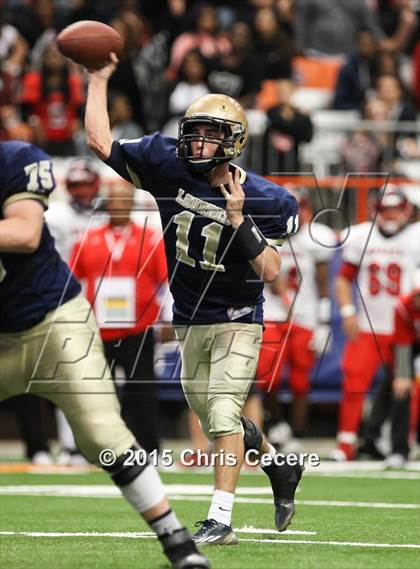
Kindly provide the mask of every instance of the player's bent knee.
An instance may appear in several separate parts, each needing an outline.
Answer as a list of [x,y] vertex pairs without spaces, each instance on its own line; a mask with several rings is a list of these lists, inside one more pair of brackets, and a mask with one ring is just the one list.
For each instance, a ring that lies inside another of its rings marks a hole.
[[230,435],[235,435],[238,433],[242,433],[242,428],[240,419],[236,420],[234,417],[224,416],[215,417],[209,421],[209,434],[210,440],[216,439],[220,437],[224,437]]
[[115,440],[109,437],[95,437],[83,438],[83,440],[79,437],[75,437],[77,447],[88,462],[97,466],[103,469],[103,453],[109,452],[114,458],[119,456],[124,451],[131,448],[135,441],[133,436],[126,440],[126,444],[116,444]]
[[113,463],[109,465],[102,463],[101,466],[105,471],[109,473],[115,484],[120,487],[123,487],[129,484],[142,473],[149,466],[149,462],[146,451],[142,456],[143,460],[134,459],[135,456],[141,456],[136,453],[141,450],[138,446],[134,445],[131,448],[114,459]]
[[209,435],[210,440],[214,440],[218,438],[233,435],[240,434],[241,430],[240,426],[238,427],[233,427],[229,429],[225,429],[221,428],[213,430],[210,431],[210,437]]
[[232,415],[220,415],[218,416],[213,416],[209,418],[209,434],[210,440],[224,436],[232,435],[234,434],[241,433],[242,429],[239,416],[238,418]]
[[76,443],[80,451],[89,462],[103,468],[103,462],[100,454],[106,450],[110,450],[117,457],[135,444],[135,437],[129,430],[119,415],[113,409],[107,415],[102,412],[93,417],[83,413],[76,417],[72,414],[67,416],[71,427],[75,436]]
[[220,398],[214,400],[209,407],[207,420],[210,439],[214,439],[223,436],[225,436],[242,432],[242,428],[240,418],[241,407],[229,399]]

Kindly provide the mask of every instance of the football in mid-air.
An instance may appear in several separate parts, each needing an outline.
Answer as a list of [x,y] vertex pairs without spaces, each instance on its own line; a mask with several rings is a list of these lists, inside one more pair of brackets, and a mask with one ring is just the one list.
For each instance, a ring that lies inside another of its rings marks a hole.
[[61,53],[75,62],[84,66],[90,69],[99,69],[109,62],[111,51],[120,56],[123,46],[123,40],[119,33],[109,26],[98,21],[84,20],[70,25],[63,29],[58,35],[56,40],[58,49]]

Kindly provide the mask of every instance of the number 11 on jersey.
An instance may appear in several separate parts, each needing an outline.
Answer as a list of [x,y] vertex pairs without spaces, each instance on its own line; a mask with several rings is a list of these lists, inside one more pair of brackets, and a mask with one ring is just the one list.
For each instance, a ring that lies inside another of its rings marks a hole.
[[[225,268],[223,264],[216,264],[216,254],[219,244],[220,238],[223,228],[220,224],[213,222],[203,227],[201,234],[205,239],[202,255],[204,260],[199,261],[200,267],[204,270],[211,270],[224,272]],[[188,211],[184,211],[174,216],[173,220],[178,226],[176,232],[177,237],[176,246],[178,260],[192,267],[196,267],[196,261],[188,254],[189,242],[188,238],[190,229],[194,218],[194,213]]]

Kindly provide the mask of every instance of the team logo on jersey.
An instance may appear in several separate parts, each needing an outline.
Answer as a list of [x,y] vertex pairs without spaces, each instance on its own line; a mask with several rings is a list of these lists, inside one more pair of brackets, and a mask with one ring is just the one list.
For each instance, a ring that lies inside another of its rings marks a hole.
[[244,306],[246,307],[238,308],[234,308],[232,307],[227,310],[227,312],[229,319],[233,321],[234,320],[238,319],[248,314],[254,310],[255,306]]
[[220,223],[224,225],[231,225],[227,217],[226,210],[214,204],[205,201],[186,192],[180,187],[175,201],[184,207]]

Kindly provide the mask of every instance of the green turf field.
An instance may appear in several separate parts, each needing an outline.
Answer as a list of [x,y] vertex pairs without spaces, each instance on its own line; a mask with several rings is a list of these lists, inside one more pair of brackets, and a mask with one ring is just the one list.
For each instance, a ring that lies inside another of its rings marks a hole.
[[[241,542],[236,546],[207,546],[206,550],[215,569],[246,568],[274,569],[335,568],[415,568],[420,566],[420,479],[415,472],[401,472],[359,471],[344,473],[305,474],[298,497],[298,509],[289,533],[280,534],[273,531],[273,511],[267,480],[263,475],[247,474],[242,475],[234,512],[233,526],[242,530],[237,534]],[[0,568],[93,568],[103,569],[156,568],[168,566],[155,539],[148,534],[149,529],[117,494],[105,475],[98,471],[84,474],[2,474],[0,505]],[[211,474],[163,473],[173,506],[186,526],[193,530],[194,522],[206,517],[211,491]]]

